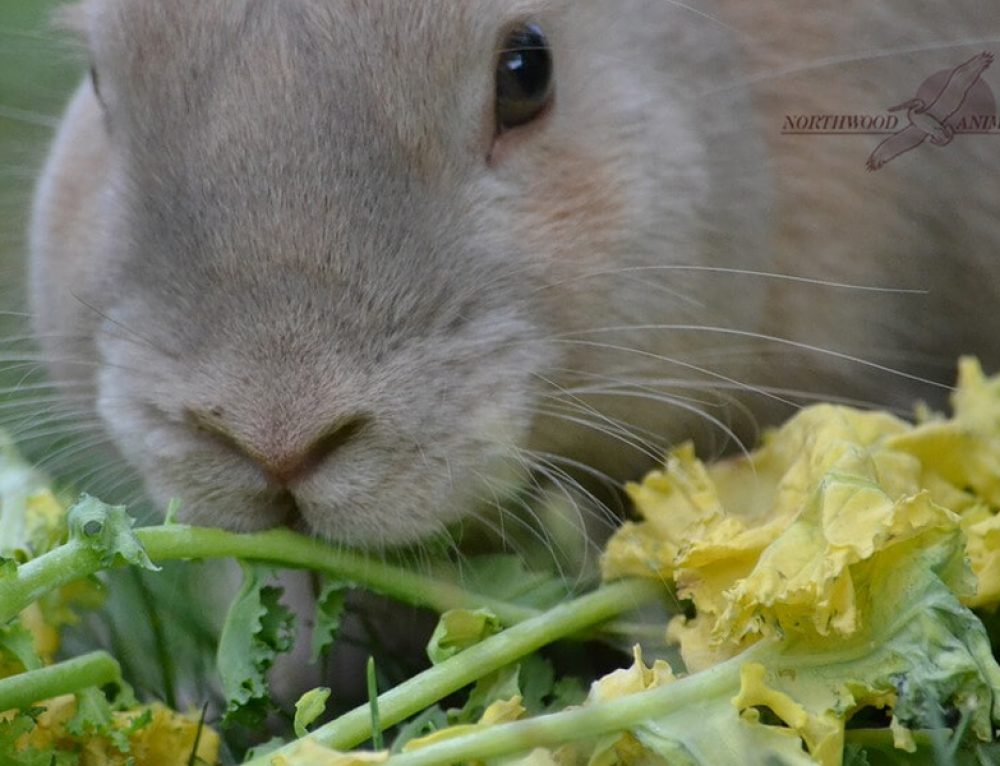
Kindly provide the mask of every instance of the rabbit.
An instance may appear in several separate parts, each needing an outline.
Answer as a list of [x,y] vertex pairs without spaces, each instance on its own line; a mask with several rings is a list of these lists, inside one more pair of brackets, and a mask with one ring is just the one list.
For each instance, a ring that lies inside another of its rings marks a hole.
[[224,0],[83,0],[64,17],[85,44],[93,68],[72,97],[39,180],[30,227],[30,293],[36,334],[52,378],[98,426],[160,504],[179,497],[184,520],[247,532],[285,524],[345,545],[382,549],[434,537],[468,519],[488,519],[526,481],[539,495],[554,486],[601,529],[610,524],[603,487],[614,488],[654,464],[668,445],[692,438],[707,455],[750,447],[762,429],[815,397],[906,410],[917,397],[942,402],[960,352],[1000,362],[994,316],[1000,289],[997,136],[957,136],[947,147],[924,144],[872,171],[865,162],[884,135],[789,135],[781,129],[795,114],[878,113],[911,97],[923,80],[987,50],[1000,22],[986,3],[818,3],[794,13],[778,2],[681,4],[664,0],[321,0],[274,3]]

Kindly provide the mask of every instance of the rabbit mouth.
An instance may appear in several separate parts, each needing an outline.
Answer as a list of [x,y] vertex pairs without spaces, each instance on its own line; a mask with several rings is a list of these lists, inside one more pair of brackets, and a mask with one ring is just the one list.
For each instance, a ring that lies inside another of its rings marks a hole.
[[280,517],[280,525],[301,533],[309,533],[309,526],[305,519],[299,506],[298,501],[293,492],[287,489],[282,489],[275,498],[274,503],[276,515]]

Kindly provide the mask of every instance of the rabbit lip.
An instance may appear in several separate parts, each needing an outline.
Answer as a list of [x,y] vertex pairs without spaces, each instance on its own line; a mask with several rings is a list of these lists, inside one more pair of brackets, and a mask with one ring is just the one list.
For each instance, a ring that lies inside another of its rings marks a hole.
[[294,494],[289,489],[282,489],[275,497],[274,504],[277,511],[276,515],[280,518],[279,525],[295,530],[301,530],[305,528],[306,524]]

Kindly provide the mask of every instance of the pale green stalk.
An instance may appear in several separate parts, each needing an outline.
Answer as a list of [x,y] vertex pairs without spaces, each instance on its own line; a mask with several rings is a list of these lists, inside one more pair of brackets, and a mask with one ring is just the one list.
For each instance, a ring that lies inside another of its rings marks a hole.
[[[609,585],[577,599],[564,603],[504,631],[421,673],[380,696],[378,702],[381,727],[387,728],[404,720],[488,674],[510,664],[559,639],[572,635],[662,597],[662,589],[647,581],[624,581]],[[370,707],[366,703],[309,735],[325,746],[340,750],[351,750],[370,738],[372,725]],[[276,755],[293,755],[297,743],[292,743],[275,752],[247,762],[253,766],[268,766]]]
[[646,721],[660,719],[686,707],[738,691],[740,683],[740,669],[749,656],[749,652],[708,669],[665,686],[600,703],[513,723],[493,725],[472,733],[439,742],[417,750],[392,757],[389,762],[390,766],[447,766],[474,760],[478,761],[525,752],[542,747],[557,747],[573,741],[595,739],[603,736],[627,731]]
[[121,680],[119,663],[105,652],[98,651],[39,669],[0,679],[0,712],[28,707],[43,700],[93,687],[100,687]]
[[[251,534],[237,534],[214,529],[195,528],[182,525],[169,525],[136,530],[136,535],[153,561],[228,558],[260,561],[286,567],[314,570],[407,603],[441,612],[456,608],[489,608],[505,624],[513,624],[538,614],[536,610],[473,593],[450,582],[420,575],[406,569],[281,529]],[[22,610],[49,591],[98,572],[103,568],[98,554],[80,543],[73,541],[20,566],[12,578],[0,579],[0,624],[10,621]]]

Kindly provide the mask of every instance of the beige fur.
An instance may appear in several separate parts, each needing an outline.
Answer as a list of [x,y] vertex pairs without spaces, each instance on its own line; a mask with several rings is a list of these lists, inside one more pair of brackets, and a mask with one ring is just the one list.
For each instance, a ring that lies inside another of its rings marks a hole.
[[[873,174],[863,168],[875,138],[779,136],[784,112],[881,111],[911,96],[923,78],[989,46],[963,41],[1000,35],[1000,18],[983,3],[813,3],[806,12],[776,0],[683,5],[657,0],[427,0],[412,4],[395,0],[87,0],[74,15],[98,71],[102,110],[88,81],[73,99],[39,187],[32,230],[32,287],[38,334],[58,381],[83,383],[108,432],[160,502],[179,495],[191,520],[249,530],[289,521],[287,495],[268,476],[339,425],[363,419],[347,440],[288,485],[302,521],[317,534],[351,543],[382,545],[425,536],[493,499],[511,474],[526,466],[550,481],[635,476],[667,441],[692,436],[723,450],[729,425],[739,436],[809,395],[859,398],[889,407],[936,391],[916,377],[947,381],[956,354],[977,351],[994,365],[1000,358],[993,328],[1000,269],[995,263],[998,137],[963,137],[947,148],[925,146]],[[537,19],[552,40],[557,101],[544,120],[492,140],[493,67],[504,29],[521,18]],[[915,294],[852,290],[747,272],[925,291]],[[914,50],[872,57],[890,46]],[[985,76],[1000,87],[1000,65]]]

